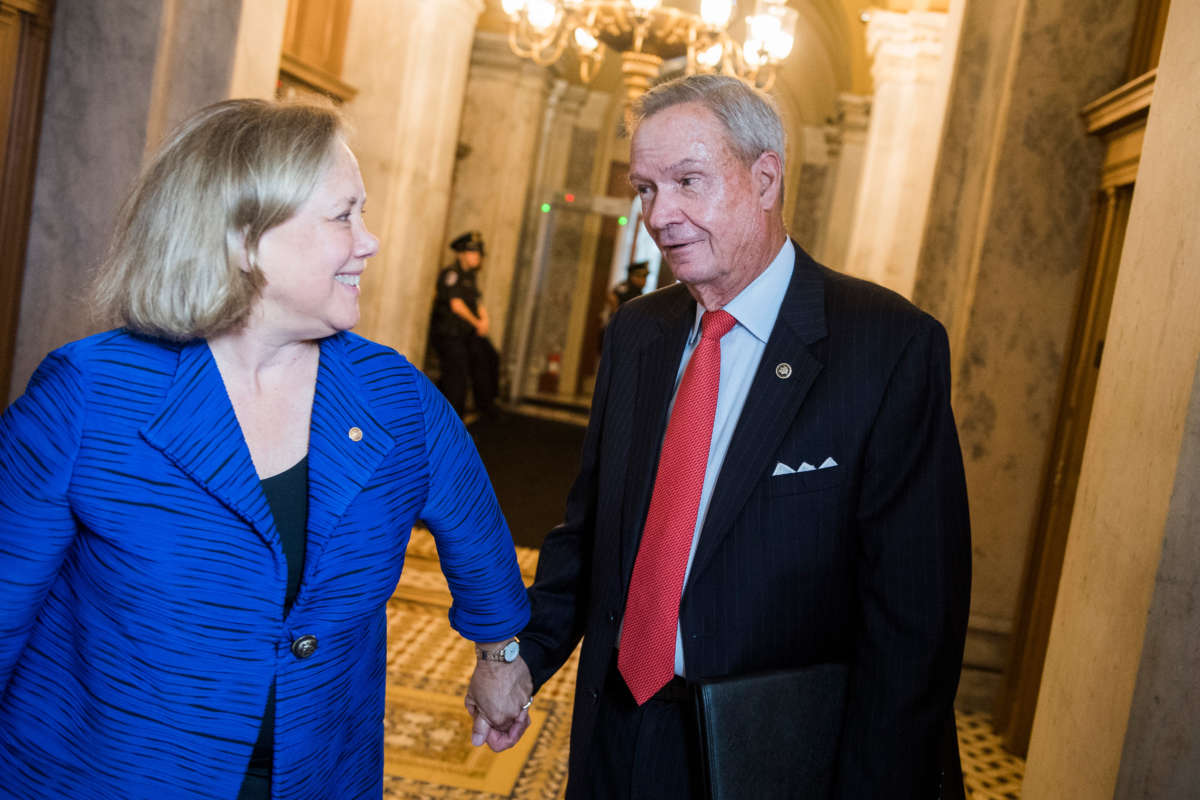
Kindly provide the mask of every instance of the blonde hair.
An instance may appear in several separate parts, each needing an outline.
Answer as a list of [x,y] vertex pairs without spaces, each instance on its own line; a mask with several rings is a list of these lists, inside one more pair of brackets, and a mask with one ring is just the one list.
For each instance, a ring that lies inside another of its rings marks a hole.
[[314,104],[243,99],[220,102],[200,110],[177,128],[143,169],[122,209],[110,248],[91,291],[98,313],[139,333],[180,341],[213,336],[243,324],[266,281],[257,264],[258,243],[265,232],[289,219],[310,195],[329,162],[336,141],[344,135],[345,125],[336,109]]

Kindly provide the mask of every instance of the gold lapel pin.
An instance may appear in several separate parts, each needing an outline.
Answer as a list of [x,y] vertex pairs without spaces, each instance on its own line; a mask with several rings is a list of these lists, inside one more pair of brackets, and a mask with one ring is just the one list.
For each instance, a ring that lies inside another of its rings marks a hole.
[[792,369],[791,365],[785,362],[780,362],[775,369],[775,373],[778,378],[786,380],[792,375]]
[[361,440],[363,436],[361,429],[357,427],[351,427],[348,432],[348,436],[352,441],[357,442]]

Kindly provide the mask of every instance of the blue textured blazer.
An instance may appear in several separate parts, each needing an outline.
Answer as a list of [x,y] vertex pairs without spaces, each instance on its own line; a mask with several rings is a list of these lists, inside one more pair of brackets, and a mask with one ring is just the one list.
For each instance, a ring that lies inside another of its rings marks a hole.
[[[288,615],[282,616],[287,569],[277,530],[211,352],[204,340],[177,345],[114,330],[67,345],[46,358],[21,398],[0,418],[0,789],[6,798],[234,798],[241,784],[272,680],[276,682],[274,797],[377,798],[381,795],[386,623],[385,604],[398,582],[411,527],[420,518],[433,530],[454,600],[449,623],[468,639],[496,642],[518,632],[528,619],[528,606],[507,527],[470,438],[436,388],[398,353],[348,333],[323,339],[310,431],[307,551],[299,593]],[[318,648],[305,659],[292,654],[293,641],[315,635]]]

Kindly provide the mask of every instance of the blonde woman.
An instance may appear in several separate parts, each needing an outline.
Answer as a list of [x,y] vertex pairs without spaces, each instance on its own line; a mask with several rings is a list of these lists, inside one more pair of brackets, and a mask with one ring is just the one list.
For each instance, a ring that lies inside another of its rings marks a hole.
[[[209,106],[185,122],[147,166],[127,203],[96,289],[96,303],[122,326],[67,345],[46,357],[21,398],[0,418],[0,776],[7,796],[91,798],[380,798],[387,600],[400,576],[410,529],[420,519],[433,530],[454,600],[449,623],[485,649],[511,638],[528,620],[527,603],[507,528],[470,438],[437,390],[398,353],[347,332],[359,321],[359,279],[379,244],[364,224],[365,189],[337,112],[318,106],[239,100]],[[492,727],[518,736],[529,718],[479,707]],[[529,688],[512,686],[518,697],[503,706],[521,707]]]

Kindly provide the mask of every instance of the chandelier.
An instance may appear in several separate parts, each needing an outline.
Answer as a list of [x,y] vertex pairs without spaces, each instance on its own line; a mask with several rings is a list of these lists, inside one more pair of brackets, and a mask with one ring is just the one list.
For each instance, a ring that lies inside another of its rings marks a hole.
[[733,76],[766,91],[774,83],[776,67],[792,50],[798,12],[786,6],[787,0],[754,0],[755,12],[745,18],[745,35],[739,42],[727,31],[737,0],[700,0],[698,13],[663,5],[661,0],[502,0],[502,6],[509,19],[509,41],[513,52],[544,67],[557,61],[570,44],[578,58],[580,78],[586,83],[591,80],[609,49],[619,52],[628,102],[638,98],[659,74],[665,60],[684,59],[684,73],[720,73]]

